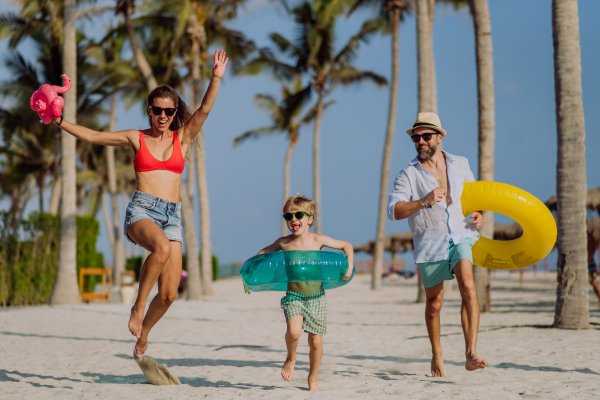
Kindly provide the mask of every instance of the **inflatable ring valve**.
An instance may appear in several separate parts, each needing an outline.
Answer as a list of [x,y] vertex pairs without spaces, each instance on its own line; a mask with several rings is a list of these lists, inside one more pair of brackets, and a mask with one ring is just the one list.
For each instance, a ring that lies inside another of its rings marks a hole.
[[246,260],[240,272],[243,282],[252,291],[286,291],[289,282],[322,282],[324,291],[345,285],[354,277],[355,269],[348,281],[342,282],[349,268],[347,255],[343,253],[327,251],[278,251],[258,255]]
[[481,237],[472,248],[473,256],[473,264],[491,269],[508,270],[523,268],[534,264],[545,258],[554,247],[557,236],[557,229],[555,220],[548,208],[538,199],[524,190],[504,183],[485,181],[464,183],[461,199],[463,213],[465,217],[475,211],[487,210],[503,214],[515,220],[523,229],[523,235],[515,240],[503,241],[493,240]]

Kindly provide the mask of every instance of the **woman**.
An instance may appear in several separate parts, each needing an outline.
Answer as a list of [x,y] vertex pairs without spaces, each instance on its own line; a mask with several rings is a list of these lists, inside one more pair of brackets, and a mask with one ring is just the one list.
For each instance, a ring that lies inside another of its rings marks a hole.
[[[143,247],[151,253],[144,264],[141,275],[137,299],[132,308],[128,326],[131,333],[138,338],[135,348],[138,355],[142,355],[147,349],[149,332],[176,298],[181,275],[182,263],[181,207],[179,200],[181,177],[185,163],[184,157],[188,148],[200,131],[217,97],[220,81],[224,74],[228,60],[224,51],[216,51],[211,81],[199,109],[192,115],[183,101],[173,89],[168,86],[157,87],[149,93],[147,112],[151,128],[142,131],[130,130],[115,132],[99,132],[55,118],[53,122],[67,132],[80,139],[94,144],[129,147],[135,155],[134,166],[136,172],[137,190],[127,208],[124,229],[125,235],[130,241]],[[144,313],[147,297],[158,279],[158,294],[152,301],[144,319]]]

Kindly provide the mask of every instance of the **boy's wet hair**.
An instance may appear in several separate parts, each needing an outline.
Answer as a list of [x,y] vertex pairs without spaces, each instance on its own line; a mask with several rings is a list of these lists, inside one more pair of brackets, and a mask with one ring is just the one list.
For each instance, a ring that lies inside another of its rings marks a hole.
[[288,210],[303,211],[307,213],[311,216],[314,216],[315,210],[315,205],[314,201],[305,196],[298,193],[297,195],[292,197],[288,199],[284,205],[283,210],[284,214]]

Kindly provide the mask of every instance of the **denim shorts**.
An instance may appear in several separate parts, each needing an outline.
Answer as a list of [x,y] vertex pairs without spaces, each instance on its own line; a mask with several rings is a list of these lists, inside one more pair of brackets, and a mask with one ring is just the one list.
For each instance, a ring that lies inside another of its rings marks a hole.
[[451,239],[449,243],[449,259],[433,262],[419,263],[418,266],[423,282],[424,288],[430,288],[446,280],[455,280],[453,270],[457,263],[462,259],[466,259],[473,263],[472,254],[472,246],[476,243],[474,239],[468,238],[455,245]]
[[127,208],[126,212],[124,228],[124,234],[131,243],[138,244],[131,239],[127,233],[127,229],[134,223],[143,219],[150,219],[158,225],[170,241],[174,241],[183,242],[182,236],[181,203],[175,203],[164,200],[146,193],[142,192],[136,190],[132,199]]

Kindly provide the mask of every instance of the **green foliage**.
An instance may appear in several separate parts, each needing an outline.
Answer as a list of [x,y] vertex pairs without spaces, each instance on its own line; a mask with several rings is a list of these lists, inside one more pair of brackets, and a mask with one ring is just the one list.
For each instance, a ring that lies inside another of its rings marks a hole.
[[143,266],[142,261],[143,259],[140,255],[139,257],[135,257],[127,258],[126,260],[125,269],[127,270],[131,270],[135,272],[135,280],[139,282],[141,274],[142,266]]
[[[49,302],[52,292],[56,276],[58,263],[58,252],[60,236],[60,219],[56,215],[32,213],[27,220],[21,221],[20,227],[25,240],[19,240],[15,234],[3,236],[0,241],[0,301],[3,306],[10,305],[23,305],[44,304]],[[1,212],[0,228],[4,231],[11,217],[8,212]]]
[[[95,218],[87,216],[77,216],[76,225],[77,223],[77,254],[76,252],[77,276],[79,280],[79,272],[81,268],[104,268],[103,254],[96,251],[96,240],[99,233],[99,223]],[[87,285],[83,288],[87,292],[92,292],[95,284],[102,281],[102,277],[98,275],[90,276],[86,280]]]
[[[213,254],[212,257],[212,273],[213,277],[212,280],[214,281],[218,280],[219,263],[218,260],[217,256]],[[187,254],[185,253],[183,254],[182,255],[182,261],[183,269],[187,271],[187,264],[186,262],[187,258]],[[203,253],[199,252],[199,262],[201,266],[202,260],[202,254]]]
[[[60,216],[43,213],[31,213],[28,218],[18,223],[18,229],[14,230],[14,215],[2,210],[0,217],[0,302],[3,306],[12,305],[33,305],[49,303],[56,277],[58,265],[58,255],[60,236]],[[83,267],[98,268],[103,268],[103,254],[97,253],[95,245],[97,236],[99,232],[99,224],[95,219],[88,217],[77,217],[77,270]],[[94,278],[102,279],[98,277],[92,277],[91,285],[95,284]],[[20,237],[14,232],[20,232]]]

